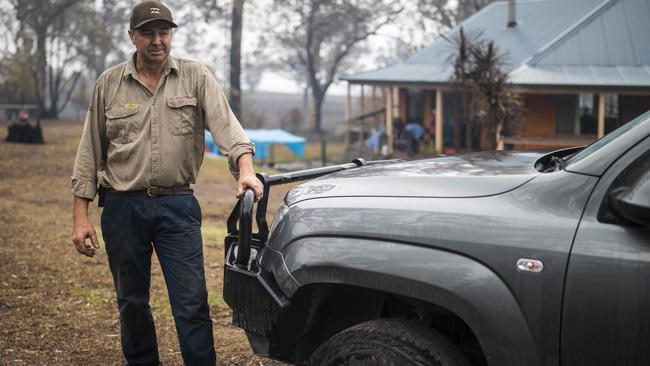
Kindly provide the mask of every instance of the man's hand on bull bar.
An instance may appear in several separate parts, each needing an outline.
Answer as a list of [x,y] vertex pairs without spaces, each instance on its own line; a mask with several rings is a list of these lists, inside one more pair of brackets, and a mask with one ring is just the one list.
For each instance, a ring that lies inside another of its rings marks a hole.
[[242,196],[246,188],[250,188],[254,192],[256,201],[259,201],[263,196],[263,186],[260,180],[256,176],[255,174],[241,174],[239,178],[238,183],[237,196],[238,198]]

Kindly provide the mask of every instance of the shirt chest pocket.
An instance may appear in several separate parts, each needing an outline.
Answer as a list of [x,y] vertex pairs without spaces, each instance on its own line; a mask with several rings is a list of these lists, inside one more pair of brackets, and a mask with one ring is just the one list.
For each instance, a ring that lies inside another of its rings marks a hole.
[[194,127],[196,116],[197,98],[193,97],[175,97],[167,99],[167,106],[169,107],[170,113],[168,128],[170,132],[175,135],[181,135],[190,134],[194,131]]
[[123,107],[114,107],[105,111],[106,123],[106,134],[108,139],[117,143],[123,144],[133,142],[136,138],[138,134],[138,129],[139,125],[137,115],[138,107]]

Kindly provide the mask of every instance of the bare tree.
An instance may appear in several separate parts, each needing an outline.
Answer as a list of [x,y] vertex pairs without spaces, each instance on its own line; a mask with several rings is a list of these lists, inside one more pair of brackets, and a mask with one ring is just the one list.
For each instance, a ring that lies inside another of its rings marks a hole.
[[[458,51],[451,61],[453,65],[453,72],[450,81],[462,95],[461,104],[470,106],[470,112],[467,121],[468,132],[475,117],[480,125],[480,145],[482,150],[491,150],[495,148],[497,134],[502,131],[510,124],[515,124],[521,108],[521,91],[508,82],[508,73],[504,70],[506,54],[500,52],[492,40],[482,40],[480,34],[474,34],[467,36],[461,27],[457,36],[449,40]],[[471,148],[471,141],[468,140],[468,148]]]
[[243,58],[242,76],[243,82],[243,89],[250,93],[254,93],[262,79],[265,72],[271,67],[270,63],[265,61],[265,57],[261,49],[254,50]]
[[83,59],[95,79],[113,63],[121,62],[128,56],[125,50],[130,44],[127,37],[127,25],[132,3],[122,0],[102,0],[101,4],[88,4],[81,9],[83,13],[79,14],[75,23],[85,39],[77,51]]
[[393,39],[394,43],[391,47],[385,48],[381,52],[377,53],[377,55],[374,60],[374,62],[377,66],[381,68],[401,62],[405,60],[412,55],[418,50],[420,45],[415,45],[405,41],[400,37]]
[[[229,17],[230,23],[230,41],[229,64],[229,102],[232,110],[238,118],[242,117],[242,75],[247,75],[248,79],[246,82],[250,85],[257,85],[264,71],[264,65],[263,58],[254,56],[260,56],[260,50],[251,50],[247,53],[242,51],[242,36],[245,30],[244,25],[244,15],[248,16],[249,10],[246,10],[246,0],[192,0],[197,4],[201,5],[203,9],[205,20],[214,23],[215,18]],[[247,70],[242,70],[242,54],[247,55],[253,55],[253,57],[246,57],[248,62],[244,64]],[[250,4],[258,7],[262,6],[259,0]]]
[[[68,32],[58,27],[64,27],[61,24],[57,27],[61,34],[50,39],[48,52],[49,52],[45,78],[46,83],[47,108],[43,109],[44,115],[53,118],[57,118],[60,111],[62,111],[68,103],[82,74],[80,67],[70,70],[69,69],[79,58],[79,54],[69,44],[68,39],[64,34]],[[62,19],[61,22],[66,21]]]
[[[298,54],[294,53],[289,54],[285,52],[283,56],[271,62],[269,68],[275,72],[283,73],[297,85],[301,92],[302,98],[301,112],[303,119],[309,115],[310,101],[310,87],[307,70],[305,69],[305,65],[301,63]],[[299,129],[303,129],[302,124]]]
[[56,118],[68,102],[80,76],[80,72],[72,66],[77,56],[75,43],[80,41],[80,34],[74,27],[76,16],[76,12],[81,10],[84,3],[80,0],[48,0],[44,1],[28,0],[10,0],[19,25],[19,29],[16,35],[17,47],[25,58],[26,64],[33,80],[35,97],[44,117]]
[[447,29],[451,28],[478,11],[495,0],[418,0],[418,8],[422,16],[433,20],[437,22]]
[[18,44],[25,42],[31,51],[33,39],[21,40],[21,34],[23,32],[14,12],[12,4],[9,0],[0,0],[0,6],[8,11],[0,12],[0,71],[0,100],[4,103],[27,104],[36,104],[33,77],[32,73],[27,66],[32,58],[31,52],[26,51],[24,47],[19,48]]
[[325,0],[276,0],[275,3],[286,26],[277,32],[276,36],[282,48],[286,50],[286,65],[296,72],[305,72],[308,81],[313,102],[311,116],[314,131],[321,133],[322,105],[328,89],[346,66],[347,57],[352,53],[353,49],[383,26],[388,23],[402,10],[395,1],[351,0],[343,0],[334,2]]
[[32,55],[26,52],[19,51],[19,52],[4,56],[0,62],[0,69],[3,71],[0,74],[0,100],[3,103],[28,104],[35,104],[38,102],[35,97],[35,86],[33,82],[33,76],[28,67],[26,67],[31,61]]

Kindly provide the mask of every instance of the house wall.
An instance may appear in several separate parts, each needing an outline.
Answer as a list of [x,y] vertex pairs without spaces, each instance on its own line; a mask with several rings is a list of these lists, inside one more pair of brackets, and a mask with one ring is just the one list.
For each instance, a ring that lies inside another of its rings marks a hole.
[[555,95],[533,94],[527,94],[524,98],[522,119],[516,129],[515,136],[536,137],[555,137],[555,117],[556,113],[555,104]]
[[[532,93],[524,94],[521,121],[506,138],[506,148],[519,149],[549,149],[588,144],[597,138],[597,117],[590,114],[598,114],[599,91],[579,90],[540,90]],[[458,147],[462,150],[466,147],[468,137],[463,122],[464,118],[461,114],[468,109],[464,106],[457,106],[459,102],[452,91],[445,91],[445,100],[443,132],[444,148]],[[618,107],[614,112],[616,117],[606,115],[605,121],[606,133],[650,110],[650,95],[634,94],[624,94],[618,94]],[[407,119],[409,100],[408,88],[396,88],[396,115],[402,123]],[[435,106],[435,91],[425,89],[423,94],[424,98],[421,117],[423,126],[427,127],[431,117],[431,112]],[[588,98],[584,99],[584,94],[593,96],[592,112],[585,114],[583,104]],[[571,100],[575,103],[575,113],[567,107]],[[576,121],[574,125],[566,125],[574,117]],[[472,141],[474,146],[478,141]]]
[[[516,131],[515,135],[523,137],[548,137],[552,138],[571,137],[576,137],[571,134],[560,134],[556,132],[557,94],[527,94],[524,98],[524,120]],[[622,94],[618,96],[618,115],[619,125],[623,125],[644,113],[650,109],[650,95],[626,95]],[[597,107],[597,101],[593,103]]]
[[[562,147],[568,145],[580,145],[595,140],[597,136],[584,132],[579,136],[572,134],[556,133],[557,105],[557,94],[525,94],[523,103],[524,111],[522,115],[522,121],[512,135],[522,138],[547,138],[554,139],[557,143],[556,147]],[[628,95],[620,94],[618,98],[618,115],[615,125],[610,126],[608,132],[650,110],[650,95]],[[513,149],[537,149],[542,148],[547,149],[553,147],[553,142],[547,141],[543,144],[537,144],[530,141],[526,143],[519,143],[511,145]],[[598,109],[596,100],[594,104],[594,110]]]
[[[543,94],[525,94],[523,102],[523,112],[517,125],[515,126],[513,135],[520,137],[545,138],[552,138],[556,137],[555,125],[556,113],[556,102],[555,95]],[[533,143],[525,144],[513,144],[512,148],[516,150],[547,148],[546,146],[537,145]]]

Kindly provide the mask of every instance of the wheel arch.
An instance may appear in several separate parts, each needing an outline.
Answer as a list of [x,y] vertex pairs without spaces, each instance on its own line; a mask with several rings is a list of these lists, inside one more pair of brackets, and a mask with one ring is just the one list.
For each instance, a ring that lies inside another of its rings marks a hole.
[[[513,364],[539,365],[541,361],[524,316],[513,294],[499,276],[483,264],[462,255],[444,250],[402,243],[355,238],[307,237],[292,242],[281,251],[285,269],[298,284],[286,290],[292,299],[307,289],[336,285],[373,290],[380,294],[394,295],[416,300],[445,310],[462,320],[469,328],[478,341],[485,358],[490,365]],[[324,294],[333,294],[330,289]],[[320,295],[324,300],[328,295]]]

